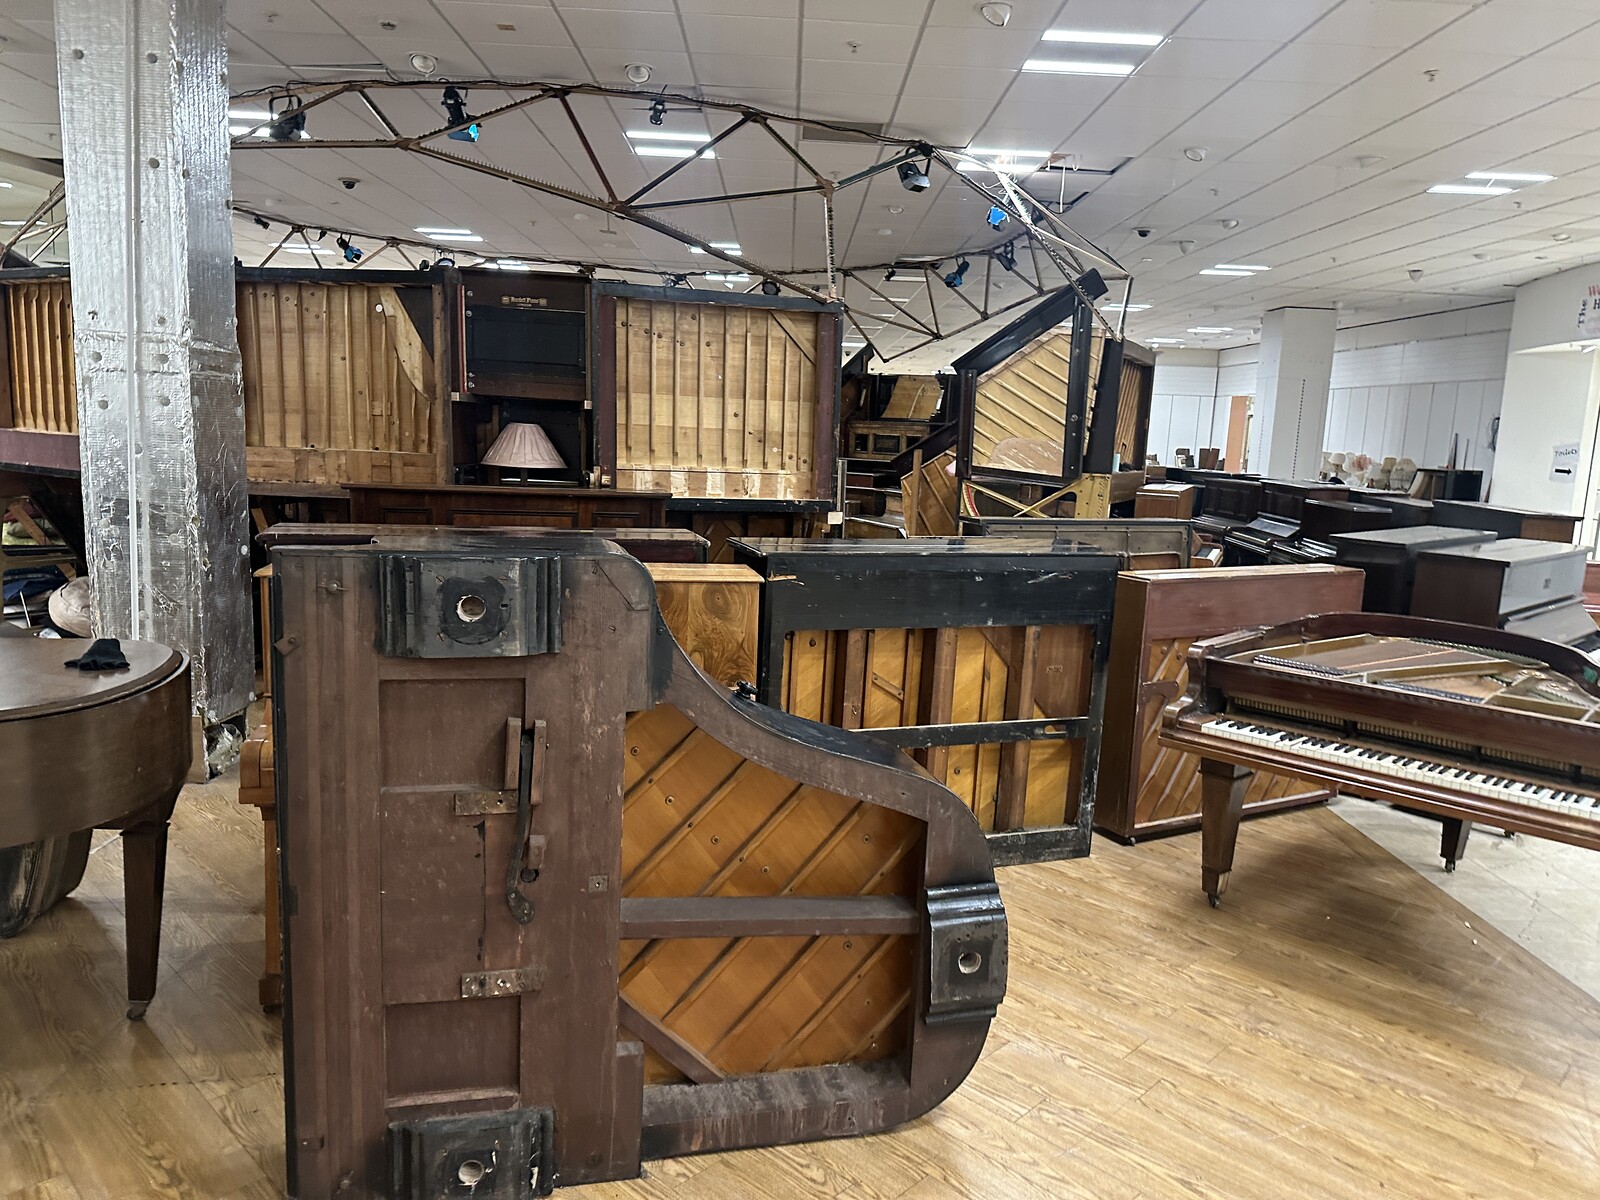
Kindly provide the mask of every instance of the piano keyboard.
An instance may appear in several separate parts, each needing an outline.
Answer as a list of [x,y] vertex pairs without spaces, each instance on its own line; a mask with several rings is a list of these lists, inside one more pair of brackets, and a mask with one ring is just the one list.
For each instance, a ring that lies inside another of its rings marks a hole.
[[1374,746],[1357,744],[1227,717],[1216,717],[1201,724],[1200,729],[1215,736],[1335,764],[1345,764],[1360,770],[1590,820],[1600,822],[1600,796],[1508,776],[1454,766]]

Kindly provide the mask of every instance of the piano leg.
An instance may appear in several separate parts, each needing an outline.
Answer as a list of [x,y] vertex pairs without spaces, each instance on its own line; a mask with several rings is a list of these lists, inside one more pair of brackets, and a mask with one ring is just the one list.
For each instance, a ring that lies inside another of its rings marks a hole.
[[1442,831],[1440,855],[1444,860],[1444,868],[1447,873],[1455,871],[1458,860],[1464,857],[1472,828],[1471,821],[1455,818],[1444,818],[1442,822]]
[[130,1020],[141,1020],[155,992],[169,822],[161,820],[143,820],[122,830],[129,1004],[127,1015]]
[[1254,771],[1235,764],[1203,758],[1200,769],[1202,778],[1202,878],[1203,888],[1212,907],[1218,907],[1231,869],[1247,784]]

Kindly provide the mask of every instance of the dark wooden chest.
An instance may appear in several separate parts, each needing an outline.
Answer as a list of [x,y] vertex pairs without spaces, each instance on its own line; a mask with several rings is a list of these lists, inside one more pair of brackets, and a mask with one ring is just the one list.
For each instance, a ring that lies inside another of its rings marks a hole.
[[1423,550],[1478,545],[1495,539],[1490,531],[1420,526],[1363,532],[1335,534],[1331,537],[1338,564],[1362,569],[1366,574],[1362,605],[1363,611],[1399,614],[1409,614],[1418,556]]

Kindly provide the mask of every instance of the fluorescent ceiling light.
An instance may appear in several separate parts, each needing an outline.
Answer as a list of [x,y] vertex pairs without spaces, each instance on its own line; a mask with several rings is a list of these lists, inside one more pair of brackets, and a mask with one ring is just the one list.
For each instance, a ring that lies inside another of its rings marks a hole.
[[436,234],[430,235],[433,240],[443,242],[476,243],[480,243],[484,240],[480,235],[462,234]]
[[0,222],[0,226],[11,227],[20,227],[25,223],[21,220],[4,220]]
[[1230,264],[1217,264],[1215,269],[1223,271],[1238,271],[1252,273],[1270,270],[1268,266],[1258,265]]
[[1048,42],[1100,45],[1154,47],[1160,45],[1165,39],[1164,35],[1064,29],[1051,29],[1042,34],[1041,41]]
[[1158,345],[1179,345],[1183,344],[1183,339],[1171,338],[1157,338],[1154,337],[1147,339],[1149,344]]
[[0,188],[9,189],[14,187],[13,183],[6,181],[0,181]]
[[964,153],[976,157],[987,159],[1044,159],[1049,157],[1050,152],[1041,150],[999,149],[991,149],[969,148]]
[[1552,175],[1537,173],[1521,173],[1490,171],[1468,173],[1465,178],[1473,180],[1502,181],[1532,183],[1539,183],[1552,181],[1558,178]]
[[314,254],[319,253],[318,249],[310,246],[296,245],[285,245],[278,248],[281,252],[305,254]]
[[666,130],[630,130],[626,132],[626,138],[642,141],[685,142],[704,143],[711,140],[711,135],[707,133],[664,131]]
[[1256,272],[1245,270],[1214,268],[1200,270],[1199,274],[1205,276],[1219,276],[1241,278],[1247,278],[1253,276]]
[[1099,76],[1131,76],[1137,64],[1045,59],[1029,59],[1023,64],[1022,71]]
[[1428,192],[1433,194],[1490,196],[1507,194],[1515,190],[1508,186],[1440,184],[1427,188]]
[[439,236],[446,236],[450,235],[466,237],[472,235],[471,229],[448,227],[414,227],[414,231],[421,234]]
[[742,253],[742,249],[740,244],[736,242],[709,242],[710,248],[732,253]]
[[1229,333],[1235,330],[1231,327],[1194,327],[1186,331],[1191,334],[1218,334]]
[[530,264],[518,260],[502,259],[497,259],[492,265],[504,270],[523,271],[529,271],[532,269]]
[[272,114],[266,110],[243,109],[237,109],[229,108],[228,117],[235,120],[268,121],[272,119]]
[[709,281],[734,282],[745,282],[750,280],[751,276],[747,273],[724,274],[710,273],[703,277]]
[[711,159],[716,157],[714,150],[708,149],[697,151],[690,147],[646,145],[640,144],[633,147],[635,153],[640,156],[685,159],[696,157]]
[[1118,302],[1100,305],[1101,309],[1131,312],[1136,312],[1149,310],[1153,305],[1141,303],[1125,304]]

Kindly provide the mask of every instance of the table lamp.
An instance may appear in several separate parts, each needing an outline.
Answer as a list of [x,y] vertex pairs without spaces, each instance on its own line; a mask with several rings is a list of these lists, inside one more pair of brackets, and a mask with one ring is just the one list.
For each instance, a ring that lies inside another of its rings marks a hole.
[[539,425],[527,423],[511,423],[504,427],[482,461],[484,465],[504,469],[516,469],[519,473],[519,482],[527,482],[526,471],[564,469],[566,465],[550,438]]

